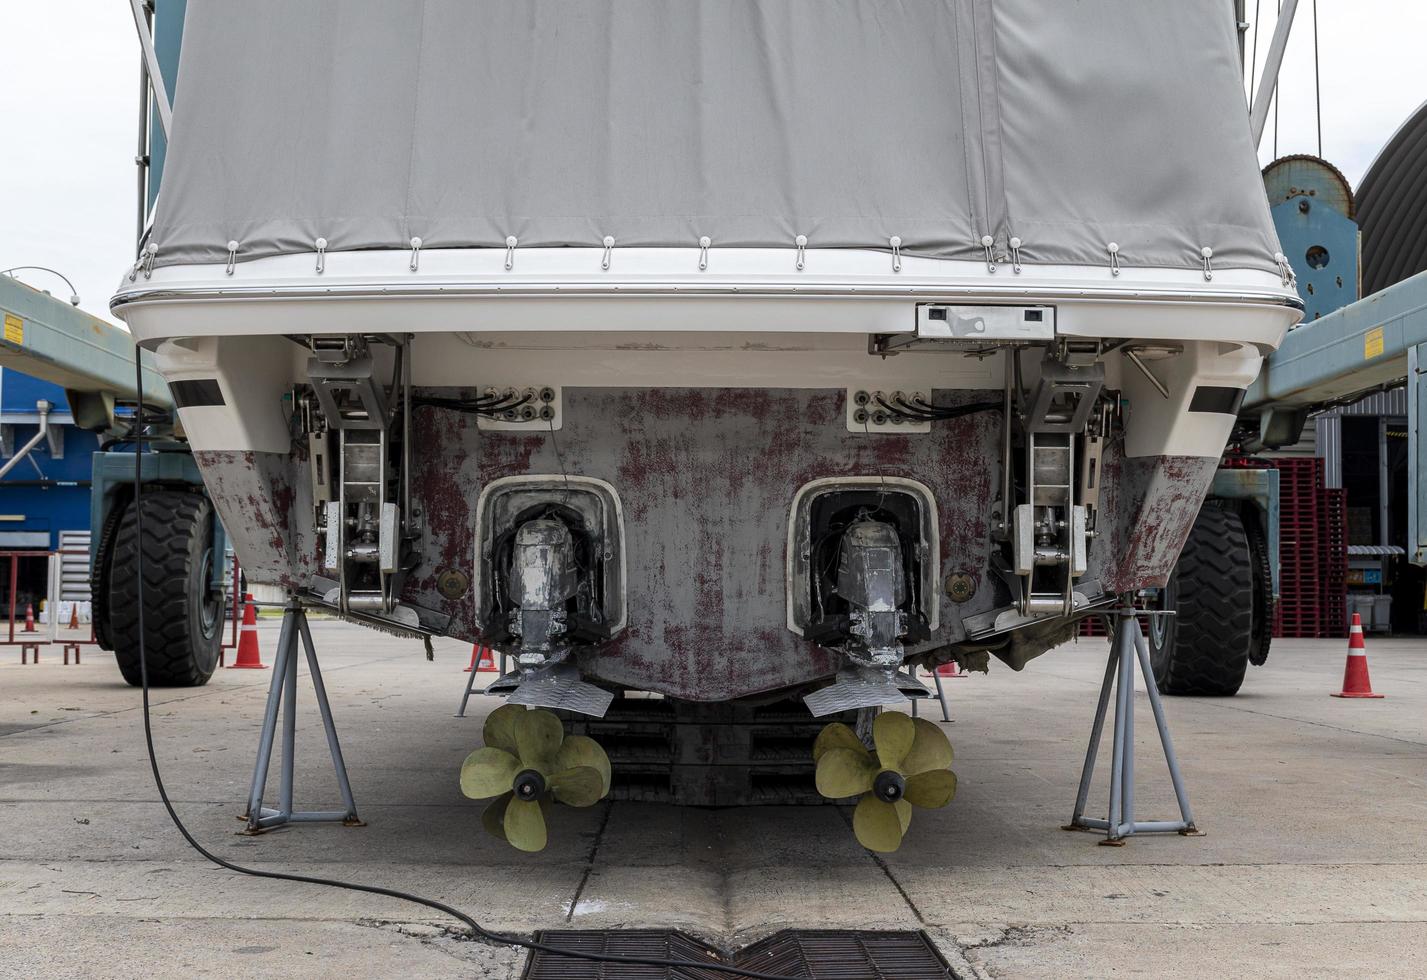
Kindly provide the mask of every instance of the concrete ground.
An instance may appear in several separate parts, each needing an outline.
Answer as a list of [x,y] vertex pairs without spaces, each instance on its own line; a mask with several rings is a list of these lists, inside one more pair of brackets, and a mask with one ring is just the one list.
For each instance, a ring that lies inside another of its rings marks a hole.
[[[527,857],[482,833],[479,804],[459,794],[457,768],[479,739],[483,700],[466,720],[453,719],[468,651],[455,642],[438,643],[436,663],[426,663],[417,644],[335,623],[313,624],[365,829],[312,824],[252,838],[238,835],[268,672],[224,670],[205,688],[158,692],[153,719],[163,772],[178,809],[200,840],[233,861],[410,889],[462,907],[493,928],[521,932],[542,927],[674,926],[735,946],[788,926],[926,929],[963,977],[1046,977],[1124,975],[1427,976],[1427,641],[1370,639],[1372,680],[1385,701],[1329,699],[1342,677],[1342,641],[1281,641],[1235,699],[1170,699],[1168,710],[1203,838],[1142,837],[1116,849],[1059,829],[1071,809],[1105,652],[1103,640],[1064,647],[1015,674],[993,662],[992,674],[951,681],[960,794],[945,811],[917,811],[902,851],[880,860],[854,844],[844,811],[833,807],[691,810],[628,803],[555,811],[548,850]],[[123,685],[110,657],[91,653],[82,666],[60,666],[57,652],[28,667],[9,649],[0,664],[0,976],[166,977],[206,976],[518,976],[524,955],[456,938],[442,915],[397,900],[237,876],[212,866],[186,847],[159,807],[144,752],[137,692]],[[332,806],[337,798],[310,694],[304,696],[299,735],[298,805]],[[1140,815],[1171,816],[1173,800],[1141,693],[1138,760]],[[259,629],[270,660],[277,627],[266,621]],[[1104,807],[1103,776],[1091,800]]]

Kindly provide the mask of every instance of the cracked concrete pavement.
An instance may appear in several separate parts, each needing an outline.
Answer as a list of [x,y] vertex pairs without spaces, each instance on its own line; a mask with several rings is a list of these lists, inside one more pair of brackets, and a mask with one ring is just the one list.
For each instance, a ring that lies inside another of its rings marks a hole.
[[[1342,677],[1341,641],[1281,641],[1235,699],[1168,699],[1171,723],[1203,838],[1144,837],[1121,848],[1097,847],[1093,836],[1058,830],[1070,813],[1106,650],[1101,640],[1055,650],[1018,675],[994,662],[991,675],[950,681],[960,795],[942,812],[917,811],[902,851],[878,860],[854,844],[843,813],[833,807],[700,810],[622,803],[555,812],[547,851],[524,856],[485,836],[478,823],[482,804],[462,798],[455,780],[462,757],[478,744],[483,698],[464,721],[452,718],[470,651],[453,642],[438,642],[436,663],[425,662],[419,645],[331,621],[313,625],[364,828],[306,825],[251,838],[236,834],[254,758],[268,672],[224,671],[203,689],[155,692],[154,725],[164,775],[178,810],[200,839],[234,862],[404,888],[456,905],[495,929],[678,926],[729,948],[790,927],[925,928],[961,976],[1004,977],[1132,975],[1427,976],[1427,642],[1369,639],[1372,678],[1387,700],[1357,703],[1328,698]],[[185,977],[242,973],[248,976],[519,976],[524,954],[467,940],[438,912],[383,897],[234,876],[191,852],[162,814],[144,756],[137,692],[123,685],[110,658],[94,651],[82,666],[61,666],[53,654],[35,667],[6,654],[0,678],[0,976]],[[300,696],[297,803],[327,807],[338,799],[310,690]],[[1140,694],[1138,809],[1143,817],[1170,816],[1174,801]],[[259,626],[265,655],[274,650],[276,623]],[[1103,762],[1091,807],[1104,806]]]

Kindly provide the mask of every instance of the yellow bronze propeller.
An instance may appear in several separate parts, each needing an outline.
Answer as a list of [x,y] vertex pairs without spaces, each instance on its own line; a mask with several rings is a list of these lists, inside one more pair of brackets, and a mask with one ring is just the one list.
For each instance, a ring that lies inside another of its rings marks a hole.
[[490,712],[483,729],[484,746],[469,754],[462,767],[460,781],[463,794],[474,799],[496,798],[481,815],[484,829],[522,851],[541,851],[547,844],[546,816],[553,800],[576,807],[592,806],[608,793],[610,786],[610,765],[605,751],[589,736],[566,736],[561,721],[552,711],[507,703]]
[[934,723],[897,712],[882,712],[873,724],[874,757],[848,725],[831,723],[817,736],[813,751],[818,792],[832,800],[861,795],[854,812],[853,827],[856,838],[867,849],[882,852],[896,852],[909,825],[913,807],[938,808],[947,805],[956,793],[957,777],[949,768],[954,756],[948,737]]

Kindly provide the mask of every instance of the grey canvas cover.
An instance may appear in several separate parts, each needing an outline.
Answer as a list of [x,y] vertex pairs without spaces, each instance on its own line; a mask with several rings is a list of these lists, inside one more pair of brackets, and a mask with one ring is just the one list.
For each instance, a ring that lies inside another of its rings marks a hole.
[[512,234],[522,247],[600,245],[693,247],[705,235],[718,247],[789,247],[804,234],[810,248],[883,248],[897,235],[906,254],[980,259],[986,234],[1003,253],[1014,235],[1024,263],[1106,264],[1111,240],[1123,265],[1194,268],[1207,245],[1217,266],[1275,270],[1276,240],[1250,139],[1231,6],[1223,0],[204,0],[189,0],[175,100],[172,140],[152,232],[159,265],[226,262],[230,239],[240,243],[238,260],[311,250],[320,236],[331,250],[404,248],[417,235],[425,248],[502,247]]

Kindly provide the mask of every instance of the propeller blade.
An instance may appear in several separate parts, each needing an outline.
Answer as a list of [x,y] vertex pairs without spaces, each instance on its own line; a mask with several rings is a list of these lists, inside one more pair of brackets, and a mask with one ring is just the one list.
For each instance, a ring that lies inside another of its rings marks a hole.
[[884,711],[875,718],[873,729],[873,738],[879,760],[883,768],[898,770],[904,758],[913,745],[916,730],[911,717],[900,712]]
[[515,729],[518,721],[527,711],[523,705],[505,703],[493,710],[486,718],[483,728],[483,741],[486,746],[503,749],[513,755],[518,752],[515,736]]
[[611,779],[611,769],[608,757],[604,749],[591,737],[580,735],[566,736],[553,761],[553,769],[558,772],[582,766],[595,768],[601,775],[601,798],[610,791]]
[[898,808],[868,793],[860,800],[853,814],[853,827],[856,838],[867,849],[884,853],[896,851],[900,845],[904,830]]
[[515,739],[521,764],[545,774],[549,774],[552,761],[564,737],[563,724],[553,712],[545,709],[535,709],[524,712],[515,725]]
[[813,751],[813,759],[816,763],[825,752],[833,748],[843,748],[868,754],[866,748],[850,727],[841,723],[831,723],[823,728],[815,740]]
[[876,764],[865,751],[859,753],[843,748],[834,748],[826,751],[818,761],[815,770],[816,787],[823,796],[832,799],[840,799],[864,793],[871,789],[873,778],[878,770]]
[[548,781],[548,785],[555,799],[560,802],[575,807],[586,807],[597,803],[606,793],[604,777],[600,771],[590,766],[581,765],[553,774]]
[[486,746],[477,749],[468,755],[461,768],[460,784],[463,794],[473,799],[482,799],[497,796],[511,789],[514,778],[521,769],[520,762],[512,755],[503,749]]
[[507,808],[514,795],[512,790],[497,798],[486,807],[482,814],[482,824],[487,833],[503,841],[506,840],[503,824]]
[[904,836],[911,822],[913,809],[911,804],[902,799],[896,801],[892,804],[897,813],[902,833]]
[[540,802],[516,799],[512,796],[507,806],[503,820],[503,827],[506,839],[516,848],[528,852],[536,852],[545,848],[547,841],[547,830]]
[[903,775],[908,777],[933,770],[943,770],[950,766],[953,760],[953,749],[945,732],[935,724],[923,718],[917,718],[913,720],[914,738],[909,750],[898,768]]
[[938,808],[946,806],[954,797],[957,786],[957,778],[954,772],[947,769],[940,769],[925,772],[905,778],[904,802],[923,808]]

